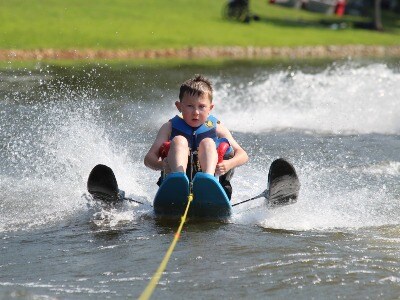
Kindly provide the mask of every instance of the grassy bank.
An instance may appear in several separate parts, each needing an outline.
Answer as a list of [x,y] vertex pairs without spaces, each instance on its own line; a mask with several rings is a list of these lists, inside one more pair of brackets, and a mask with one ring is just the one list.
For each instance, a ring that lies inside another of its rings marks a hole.
[[[400,21],[398,15],[384,15],[384,24],[386,31],[382,33],[352,28],[352,24],[363,19],[352,17],[328,17],[324,15],[269,5],[266,0],[250,0],[252,11],[260,16],[261,20],[247,24],[232,22],[223,19],[221,12],[226,0],[113,0],[70,0],[66,1],[52,0],[0,0],[0,49],[131,49],[136,50],[192,47],[235,46],[279,47],[284,46],[344,45],[349,44],[374,45],[400,45]],[[346,29],[333,30],[331,24],[346,23]]]

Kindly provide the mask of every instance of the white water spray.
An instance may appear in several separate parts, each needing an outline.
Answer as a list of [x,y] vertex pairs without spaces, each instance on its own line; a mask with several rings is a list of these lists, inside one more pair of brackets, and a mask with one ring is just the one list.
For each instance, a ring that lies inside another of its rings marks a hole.
[[350,64],[339,67],[329,69],[317,74],[308,74],[301,71],[280,71],[270,74],[259,74],[256,79],[237,86],[227,83],[221,82],[222,89],[217,90],[216,97],[216,111],[221,120],[230,128],[236,131],[247,132],[269,132],[277,130],[288,130],[293,129],[320,133],[347,134],[363,134],[372,133],[395,134],[400,133],[400,106],[398,102],[400,91],[400,75],[382,64],[374,64],[362,67],[356,67]]

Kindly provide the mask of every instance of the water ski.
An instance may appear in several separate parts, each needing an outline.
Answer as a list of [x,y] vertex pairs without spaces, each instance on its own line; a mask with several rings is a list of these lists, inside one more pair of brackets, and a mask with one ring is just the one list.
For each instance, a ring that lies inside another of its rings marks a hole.
[[[191,203],[188,215],[192,217],[213,218],[228,217],[231,213],[231,205],[227,196],[221,185],[214,176],[200,172],[198,172],[193,179],[193,202]],[[189,190],[189,181],[185,173],[171,173],[165,178],[156,195],[154,201],[154,210],[157,215],[182,215],[187,205]]]
[[[291,163],[280,157],[271,164],[268,176],[268,189],[259,195],[250,199],[236,203],[232,205],[222,187],[218,181],[214,176],[200,172],[195,175],[192,186],[193,196],[193,201],[190,207],[189,216],[209,218],[214,218],[227,217],[231,215],[232,207],[258,198],[265,197],[268,207],[274,207],[292,204],[297,201],[300,188],[300,183],[294,167]],[[171,173],[164,180],[156,194],[154,201],[154,210],[157,215],[169,215],[178,216],[182,215],[186,207],[190,188],[190,183],[185,173]],[[139,201],[124,197],[125,192],[118,188],[118,184],[112,169],[107,166],[99,164],[93,168],[89,176],[87,184],[87,189],[94,199],[101,200],[110,203],[114,203],[118,201],[125,200],[141,204],[146,204]]]
[[117,202],[120,198],[120,191],[118,187],[117,181],[113,172],[112,169],[105,165],[99,164],[94,167],[90,173],[88,178],[87,185],[88,192],[92,195],[94,199],[103,201],[108,202]]
[[243,201],[234,204],[231,206],[236,206],[256,199],[264,197],[266,201],[267,206],[271,208],[275,207],[280,206],[288,205],[297,202],[297,200],[300,188],[300,183],[297,175],[295,169],[291,163],[282,158],[274,160],[270,167],[268,177],[268,188],[259,195]]
[[268,189],[266,192],[267,205],[271,207],[287,205],[297,202],[297,200],[300,188],[300,183],[297,175],[295,169],[291,163],[282,158],[277,159],[271,164],[268,176]]
[[189,192],[189,181],[185,173],[171,173],[164,179],[157,192],[153,204],[155,213],[162,215],[182,215],[184,211],[187,204]]
[[216,177],[206,173],[198,172],[195,176],[193,180],[193,193],[194,197],[191,209],[196,216],[203,217],[225,217],[230,216],[232,207],[229,199],[226,193]]

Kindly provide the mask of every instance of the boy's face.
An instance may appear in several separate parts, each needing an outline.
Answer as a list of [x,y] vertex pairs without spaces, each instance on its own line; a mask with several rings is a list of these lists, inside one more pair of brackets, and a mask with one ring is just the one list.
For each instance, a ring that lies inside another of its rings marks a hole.
[[176,101],[175,104],[178,109],[182,114],[184,120],[189,126],[194,127],[199,127],[205,122],[214,106],[206,93],[200,96],[185,94],[184,95],[181,101]]

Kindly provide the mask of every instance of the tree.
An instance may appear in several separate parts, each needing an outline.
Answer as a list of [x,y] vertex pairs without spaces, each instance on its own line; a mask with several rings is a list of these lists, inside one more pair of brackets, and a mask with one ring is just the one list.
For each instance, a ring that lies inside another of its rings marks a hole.
[[381,13],[381,4],[382,0],[374,0],[374,29],[379,31],[383,31],[383,27]]

